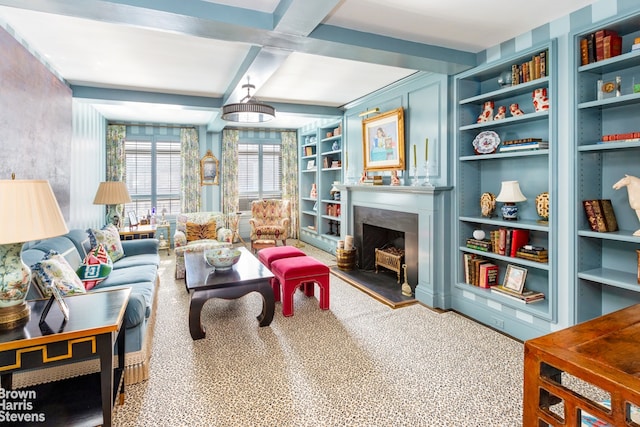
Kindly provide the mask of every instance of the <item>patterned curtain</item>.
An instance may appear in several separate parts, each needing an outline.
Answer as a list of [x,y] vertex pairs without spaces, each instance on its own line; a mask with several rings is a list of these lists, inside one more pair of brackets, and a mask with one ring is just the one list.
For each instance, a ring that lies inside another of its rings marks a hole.
[[190,127],[188,128],[181,128],[180,138],[181,142],[181,148],[182,166],[181,171],[182,175],[181,190],[181,213],[199,212],[200,208],[200,156],[198,134],[195,128]]
[[106,181],[126,181],[126,159],[125,148],[126,126],[122,125],[107,125],[106,150]]
[[222,208],[223,212],[227,218],[234,218],[239,208],[239,201],[237,177],[238,169],[238,144],[240,132],[237,130],[232,130],[224,129],[222,136],[222,164],[221,168],[222,190]]
[[[126,125],[107,125],[106,150],[106,173],[105,175],[106,181],[119,181],[126,182],[126,152],[125,147],[126,129]],[[114,206],[121,219],[121,224],[123,220],[124,204]],[[109,207],[105,206],[108,212]]]
[[283,199],[290,199],[291,212],[289,237],[298,239],[299,227],[299,193],[298,166],[297,133],[292,131],[281,132],[282,149],[281,147],[282,161],[282,179]]

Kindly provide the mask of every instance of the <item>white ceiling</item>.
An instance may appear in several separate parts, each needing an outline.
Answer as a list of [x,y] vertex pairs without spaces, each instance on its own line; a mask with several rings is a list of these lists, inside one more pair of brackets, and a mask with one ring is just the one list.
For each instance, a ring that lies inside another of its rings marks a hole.
[[[455,72],[471,66],[466,62],[478,52],[591,4],[597,0],[478,1],[474,0],[313,0],[290,0],[280,5],[280,0],[179,0],[163,6],[152,0],[87,0],[75,2],[60,0],[0,0],[0,20],[5,22],[36,51],[75,89],[82,86],[84,102],[89,102],[109,120],[185,124],[208,124],[212,129],[226,125],[219,117],[220,106],[226,102],[235,102],[247,93],[239,88],[249,75],[257,88],[252,94],[262,101],[277,104],[277,118],[264,127],[297,128],[325,114],[336,114],[336,109],[417,71]],[[121,89],[118,93],[100,89]],[[322,110],[311,106],[330,107]],[[439,48],[447,48],[444,56]]]

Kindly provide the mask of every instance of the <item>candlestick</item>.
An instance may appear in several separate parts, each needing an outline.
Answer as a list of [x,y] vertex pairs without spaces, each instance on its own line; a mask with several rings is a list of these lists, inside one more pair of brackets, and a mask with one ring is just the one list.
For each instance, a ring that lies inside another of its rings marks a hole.
[[417,159],[416,144],[414,144],[413,147],[413,152],[414,168],[417,167]]
[[429,140],[430,139],[426,138],[425,145],[425,161],[428,161],[428,148]]

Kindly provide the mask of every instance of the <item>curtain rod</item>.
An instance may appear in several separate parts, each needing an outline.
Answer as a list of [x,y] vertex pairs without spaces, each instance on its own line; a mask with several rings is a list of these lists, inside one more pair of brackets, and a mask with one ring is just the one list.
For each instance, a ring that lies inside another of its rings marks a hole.
[[126,126],[149,126],[154,127],[175,128],[190,128],[197,129],[197,126],[193,125],[186,125],[182,126],[178,125],[170,125],[150,124],[146,124],[126,123],[108,122],[107,125]]

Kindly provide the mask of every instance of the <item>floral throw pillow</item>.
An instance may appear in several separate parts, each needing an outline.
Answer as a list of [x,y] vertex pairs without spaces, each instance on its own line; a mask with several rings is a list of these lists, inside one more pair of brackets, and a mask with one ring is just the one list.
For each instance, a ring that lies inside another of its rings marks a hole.
[[90,290],[100,282],[108,277],[112,270],[113,266],[112,262],[104,245],[101,244],[92,249],[83,261],[82,265],[78,268],[77,273],[81,280],[86,290]]
[[89,229],[87,231],[90,238],[91,247],[94,248],[103,243],[112,262],[115,262],[124,257],[124,252],[118,230],[114,225],[110,224],[105,226],[101,230]]
[[59,290],[62,295],[85,293],[86,291],[79,277],[64,257],[55,251],[51,250],[37,263],[32,268],[32,273],[41,294],[45,297],[51,297],[51,286],[55,286]]

